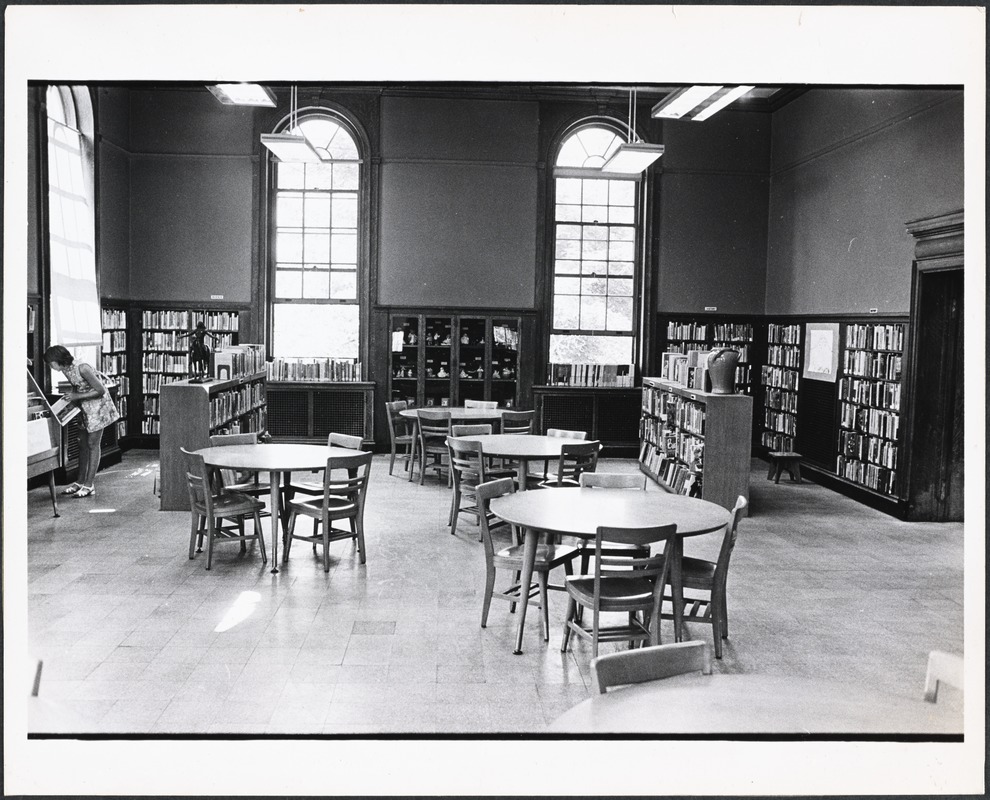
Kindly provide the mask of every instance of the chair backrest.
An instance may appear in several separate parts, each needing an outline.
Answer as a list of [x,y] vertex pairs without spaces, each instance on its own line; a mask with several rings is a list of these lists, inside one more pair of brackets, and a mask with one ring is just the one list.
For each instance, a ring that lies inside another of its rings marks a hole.
[[737,539],[738,525],[743,513],[749,503],[744,496],[739,495],[731,513],[731,517],[726,529],[720,549],[714,577],[715,583],[724,586],[726,580],[729,563]]
[[641,473],[582,472],[579,477],[579,485],[584,488],[632,489],[641,490],[646,490],[646,476]]
[[451,415],[449,410],[417,409],[419,435],[421,440],[436,438],[445,438],[451,434]]
[[529,410],[517,411],[507,410],[502,412],[501,419],[501,433],[519,435],[532,434],[535,422],[535,410]]
[[487,435],[492,434],[492,424],[451,424],[451,436],[457,437]]
[[[234,434],[215,434],[210,436],[210,446],[258,445],[258,432],[247,432]],[[223,486],[231,486],[250,479],[231,469],[220,469],[219,474]],[[259,482],[257,473],[254,473],[254,481]]]
[[389,430],[390,441],[394,441],[397,435],[408,435],[412,420],[401,415],[400,412],[408,408],[408,402],[404,400],[397,401],[386,402],[385,406],[387,414]]
[[924,692],[924,701],[936,703],[940,684],[945,683],[959,690],[963,690],[963,656],[935,650],[930,652],[928,662]]
[[472,489],[486,480],[483,449],[480,443],[468,439],[448,438],[447,443],[449,454],[449,461],[455,485],[459,489],[468,488]]
[[493,515],[490,510],[490,503],[492,499],[516,492],[515,482],[510,478],[501,478],[481,483],[476,488],[476,497],[479,510],[481,532],[487,563],[490,564],[494,558],[494,546],[491,533]]
[[[352,455],[340,456],[332,456],[327,459],[324,475],[324,508],[329,505],[330,496],[350,498],[357,507],[357,515],[363,512],[373,454],[369,452],[359,452]],[[340,473],[345,470],[348,475],[345,479]]]
[[363,446],[363,437],[331,432],[328,437],[328,446],[335,446],[355,450],[361,450]]
[[186,466],[186,478],[191,510],[204,509],[207,516],[212,516],[214,489],[211,479],[211,470],[206,464],[203,456],[180,447]]
[[490,410],[496,409],[498,405],[497,401],[491,401],[464,399],[464,408],[472,408]]
[[583,473],[596,471],[598,456],[601,445],[597,440],[588,442],[578,442],[562,445],[555,485],[562,485],[566,483],[577,483]]
[[548,428],[546,434],[549,437],[582,439],[587,439],[587,431],[566,430],[564,429]]
[[708,676],[712,673],[710,648],[707,642],[701,640],[651,646],[599,656],[591,660],[591,671],[599,692],[605,694],[608,687],[640,683],[698,671]]

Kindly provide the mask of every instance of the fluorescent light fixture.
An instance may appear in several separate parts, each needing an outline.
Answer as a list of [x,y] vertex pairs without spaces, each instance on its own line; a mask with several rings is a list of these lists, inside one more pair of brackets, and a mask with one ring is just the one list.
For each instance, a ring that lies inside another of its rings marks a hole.
[[665,145],[639,142],[637,143],[622,143],[601,167],[602,173],[636,174],[645,170],[663,154]]
[[675,91],[654,106],[650,115],[655,118],[678,119],[688,117],[693,121],[704,121],[756,87],[748,85],[730,87],[706,85],[696,85]]
[[295,162],[318,163],[322,161],[318,153],[304,136],[282,133],[280,134],[261,134],[260,139],[262,144],[266,147],[282,162]]
[[748,85],[741,85],[733,88],[720,95],[709,105],[704,108],[691,118],[695,121],[702,121],[708,118],[734,101],[747,93],[755,87]]
[[722,88],[721,86],[697,85],[683,88],[672,93],[654,106],[651,112],[651,117],[658,118],[679,119],[697,107]]
[[274,94],[267,87],[253,83],[225,83],[206,86],[210,92],[222,103],[226,105],[270,107],[275,107],[276,103]]

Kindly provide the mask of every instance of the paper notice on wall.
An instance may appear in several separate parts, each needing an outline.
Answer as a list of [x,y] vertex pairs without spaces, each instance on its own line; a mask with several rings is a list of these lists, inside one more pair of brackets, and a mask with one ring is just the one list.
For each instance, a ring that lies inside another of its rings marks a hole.
[[837,323],[808,323],[805,327],[805,345],[803,377],[808,379],[832,382],[836,381],[838,369],[838,353],[839,327]]
[[404,336],[403,331],[392,331],[391,348],[392,352],[402,352],[404,343]]

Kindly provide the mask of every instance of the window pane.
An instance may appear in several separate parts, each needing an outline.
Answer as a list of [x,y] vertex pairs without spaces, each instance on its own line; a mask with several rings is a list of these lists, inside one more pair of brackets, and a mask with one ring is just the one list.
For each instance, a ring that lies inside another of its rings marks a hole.
[[276,225],[280,227],[301,227],[302,223],[302,210],[303,206],[301,193],[279,193],[276,200]]
[[597,336],[566,334],[553,334],[550,338],[549,361],[555,363],[633,364],[633,340],[631,336]]
[[557,260],[555,263],[555,272],[559,274],[577,274],[580,272],[581,262],[576,260]]
[[558,224],[556,230],[558,239],[573,239],[580,240],[582,237],[582,226],[576,225]]
[[311,193],[307,195],[305,206],[305,225],[308,227],[321,227],[325,228],[330,226],[331,202],[330,196],[325,194],[317,194]]
[[328,190],[332,188],[332,168],[330,164],[311,164],[307,163],[305,167],[306,180],[305,185],[308,190]]
[[302,188],[304,185],[304,165],[300,163],[279,162],[276,166],[276,178],[277,188],[282,189],[291,189]]
[[634,214],[635,208],[619,206],[611,206],[609,212],[609,221],[618,224],[633,224],[635,221]]
[[630,241],[614,241],[610,243],[608,254],[611,260],[616,261],[633,261],[635,255],[634,242]]
[[582,207],[582,221],[592,223],[604,223],[608,221],[608,207],[595,205],[593,206],[586,205]]
[[302,246],[303,238],[301,233],[294,233],[278,231],[276,242],[276,258],[278,262],[292,262],[301,263],[303,259],[302,256]]
[[594,297],[582,296],[580,308],[580,328],[583,330],[604,330],[606,317],[606,305],[604,297]]
[[275,292],[276,298],[287,299],[300,298],[302,295],[302,272],[277,269],[275,280]]
[[608,243],[602,239],[586,239],[583,243],[582,253],[583,259],[594,259],[603,260],[607,258],[608,252]]
[[275,304],[273,314],[273,354],[278,357],[321,357],[358,358],[359,305],[335,305]]
[[553,327],[561,329],[577,329],[579,326],[579,298],[575,296],[569,296],[565,295],[554,298],[554,318]]
[[356,272],[331,271],[330,276],[330,295],[331,299],[349,300],[357,298],[357,277]]
[[634,181],[622,180],[608,180],[609,188],[609,201],[612,206],[618,205],[632,207],[635,205],[635,192],[636,184]]
[[333,198],[332,207],[332,223],[335,228],[357,228],[357,198],[356,194],[348,194],[346,195],[337,195]]
[[554,293],[557,295],[576,295],[580,293],[580,280],[576,278],[568,278],[556,277],[554,283]]
[[579,204],[581,201],[581,185],[582,181],[579,179],[559,179],[556,183],[556,202],[559,204]]
[[581,255],[581,245],[580,241],[568,240],[558,240],[557,244],[556,253],[558,259],[579,259]]
[[608,191],[609,181],[589,179],[582,181],[583,187],[582,203],[585,205],[606,205],[608,202]]
[[632,280],[626,279],[613,279],[608,280],[608,293],[610,296],[625,297],[633,297],[633,284]]
[[359,187],[359,164],[333,164],[334,180],[334,187],[339,190],[346,190],[357,191]]
[[607,294],[608,281],[603,278],[585,278],[581,280],[581,295],[598,295],[603,296]]
[[348,264],[353,265],[357,263],[357,236],[352,233],[334,233],[331,238],[331,246],[332,262],[335,264]]
[[329,271],[325,270],[317,270],[309,269],[304,272],[303,277],[303,296],[306,298],[321,299],[325,299],[329,297]]
[[305,261],[328,264],[330,260],[330,241],[331,237],[326,233],[318,232],[307,232],[305,235]]
[[580,221],[581,217],[581,205],[557,205],[556,218],[561,221],[567,222]]
[[631,331],[633,328],[633,306],[631,297],[610,297],[607,302],[608,312],[607,320],[608,330]]
[[584,260],[582,267],[582,273],[585,275],[606,275],[608,266],[607,261],[597,260]]

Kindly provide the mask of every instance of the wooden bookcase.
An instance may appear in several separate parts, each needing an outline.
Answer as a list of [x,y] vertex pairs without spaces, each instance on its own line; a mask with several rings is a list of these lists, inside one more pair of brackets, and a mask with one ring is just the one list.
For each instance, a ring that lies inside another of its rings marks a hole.
[[117,425],[118,440],[128,435],[128,419],[130,392],[130,380],[128,370],[128,336],[127,327],[128,315],[126,309],[103,306],[102,311],[102,323],[103,337],[100,367],[101,371],[118,383],[117,404],[121,417]]
[[798,392],[802,367],[803,324],[785,324],[770,322],[767,327],[766,361],[761,370],[761,393],[763,412],[760,443],[766,451],[790,451],[795,449],[798,420]]
[[390,316],[390,359],[388,367],[388,399],[405,400],[416,406],[461,406],[466,399],[495,400],[502,407],[518,407],[520,400],[520,358],[522,335],[521,319],[515,316],[397,312]]
[[736,392],[754,394],[754,366],[757,362],[756,343],[754,336],[754,322],[750,319],[741,317],[661,315],[658,320],[658,330],[660,334],[659,354],[668,352],[685,354],[691,350],[708,351],[725,347],[737,350],[740,356],[736,372]]
[[637,388],[578,387],[561,386],[535,386],[533,390],[537,421],[536,432],[543,434],[550,428],[587,431],[587,439],[600,441],[604,448],[601,455],[605,457],[635,456],[638,445],[638,413],[641,391]]
[[211,434],[265,431],[267,418],[266,373],[262,371],[228,380],[194,384],[187,380],[173,381],[162,386],[160,394],[160,477],[161,509],[168,511],[188,510],[188,492],[185,477],[185,463],[180,448],[194,450],[209,446]]
[[672,492],[683,491],[688,474],[695,477],[689,493],[729,509],[733,507],[739,494],[749,499],[749,484],[752,430],[753,398],[746,394],[718,395],[686,388],[658,378],[644,378],[641,395],[639,468],[665,489]]

